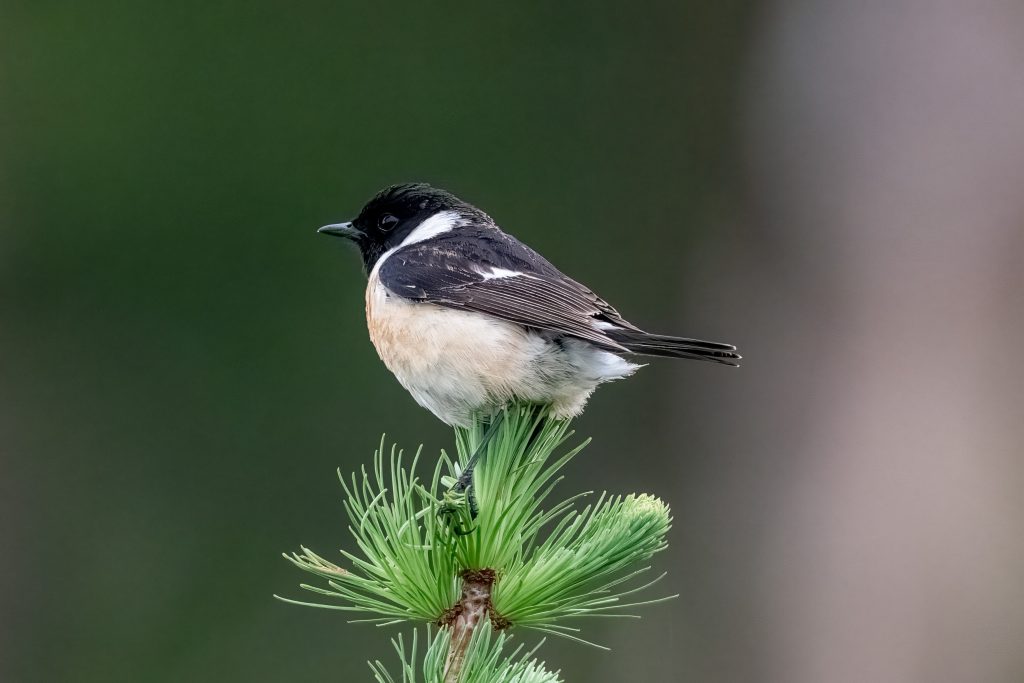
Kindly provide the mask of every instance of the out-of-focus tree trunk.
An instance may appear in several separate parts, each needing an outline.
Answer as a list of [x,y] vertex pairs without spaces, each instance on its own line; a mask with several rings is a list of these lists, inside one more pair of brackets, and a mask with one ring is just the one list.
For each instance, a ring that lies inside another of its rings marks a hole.
[[723,568],[755,610],[736,617],[737,631],[757,642],[748,671],[761,679],[792,683],[914,681],[1012,681],[1024,676],[1024,362],[1018,357],[1024,344],[1024,8],[1018,2],[777,3],[765,14],[750,64],[747,116],[754,253],[737,258],[732,273],[714,273],[715,282],[730,281],[735,300],[721,315],[744,323],[749,393],[729,418],[734,433],[723,446],[735,455],[722,474],[727,504],[746,507],[734,529],[737,544],[754,543],[757,551],[736,554],[746,565]]

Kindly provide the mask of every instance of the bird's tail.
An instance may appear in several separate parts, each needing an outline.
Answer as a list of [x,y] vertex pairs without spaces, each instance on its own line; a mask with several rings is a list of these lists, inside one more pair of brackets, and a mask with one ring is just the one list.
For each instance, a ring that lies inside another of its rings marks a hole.
[[691,359],[719,363],[738,367],[741,357],[736,351],[736,347],[729,344],[654,334],[636,330],[623,329],[619,328],[606,333],[609,337],[632,353],[643,355]]

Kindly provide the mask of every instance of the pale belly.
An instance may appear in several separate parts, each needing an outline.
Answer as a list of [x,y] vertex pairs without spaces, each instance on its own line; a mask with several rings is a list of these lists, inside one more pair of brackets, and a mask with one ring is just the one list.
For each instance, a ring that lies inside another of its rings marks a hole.
[[561,418],[578,414],[598,383],[630,375],[638,366],[580,340],[564,340],[560,345],[518,325],[482,315],[423,303],[414,303],[388,293],[375,277],[371,277],[366,294],[366,311],[370,337],[382,360],[418,403],[449,424],[468,425],[474,412],[490,412],[515,399],[551,404],[553,413]]

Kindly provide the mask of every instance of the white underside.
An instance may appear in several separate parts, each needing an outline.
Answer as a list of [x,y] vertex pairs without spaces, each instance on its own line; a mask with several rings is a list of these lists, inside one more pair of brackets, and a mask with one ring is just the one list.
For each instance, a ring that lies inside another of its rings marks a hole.
[[518,325],[482,315],[423,303],[413,303],[389,293],[377,278],[377,268],[371,273],[366,298],[368,325],[372,340],[382,360],[419,404],[448,424],[466,426],[474,412],[494,410],[516,399],[550,404],[556,417],[569,417],[581,412],[589,396],[600,383],[628,376],[641,367],[583,341],[568,338],[556,343]]

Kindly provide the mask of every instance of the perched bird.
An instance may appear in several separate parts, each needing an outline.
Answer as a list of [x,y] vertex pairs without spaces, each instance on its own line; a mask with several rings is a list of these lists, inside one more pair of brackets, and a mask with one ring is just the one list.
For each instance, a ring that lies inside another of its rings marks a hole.
[[537,252],[501,230],[487,214],[447,192],[422,183],[388,186],[371,199],[352,222],[321,226],[320,233],[348,238],[359,247],[368,279],[365,310],[370,337],[381,359],[419,404],[450,425],[467,426],[475,413],[494,411],[515,399],[548,404],[554,417],[577,416],[598,384],[630,375],[641,366],[630,361],[634,356],[660,356],[708,361],[735,366],[740,357],[732,345],[644,332],[588,288],[563,274]]

